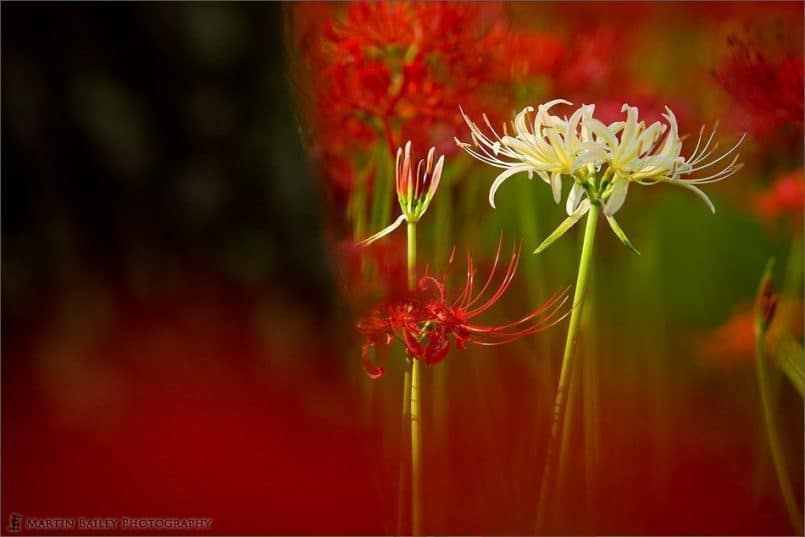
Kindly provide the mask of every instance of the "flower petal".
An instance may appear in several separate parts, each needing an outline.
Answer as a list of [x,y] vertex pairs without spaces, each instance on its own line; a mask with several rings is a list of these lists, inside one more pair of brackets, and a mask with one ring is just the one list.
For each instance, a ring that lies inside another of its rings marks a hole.
[[492,208],[496,208],[494,198],[497,190],[507,178],[518,173],[528,171],[530,167],[521,165],[512,167],[497,176],[490,188],[489,195],[489,201]]
[[714,205],[707,195],[700,189],[694,185],[688,183],[688,182],[680,180],[667,181],[667,183],[670,184],[683,187],[692,191],[702,199],[707,205],[710,209],[714,215],[716,211]]
[[552,174],[551,179],[551,185],[554,201],[558,204],[561,199],[561,189],[562,185],[561,180],[561,173],[557,171]]
[[611,228],[615,234],[621,241],[625,245],[635,253],[635,254],[640,255],[640,253],[631,242],[625,233],[619,225],[613,216],[606,215],[606,218]]
[[400,226],[406,219],[405,214],[401,214],[394,222],[382,230],[375,234],[357,243],[360,246],[365,246],[370,244],[384,237],[392,232]]
[[363,346],[361,354],[361,361],[365,371],[367,375],[370,379],[377,379],[383,376],[385,370],[382,366],[378,366],[371,363],[368,354],[370,345],[368,344]]
[[604,207],[604,214],[608,217],[614,215],[622,206],[626,198],[628,191],[629,179],[619,177],[614,181],[612,191]]
[[539,254],[565,233],[569,229],[585,214],[589,211],[590,205],[590,200],[584,199],[575,212],[564,220],[539,246],[534,252],[535,254]]
[[576,210],[579,204],[582,200],[585,194],[583,186],[579,183],[574,181],[567,198],[566,205],[566,211],[568,215],[573,214]]

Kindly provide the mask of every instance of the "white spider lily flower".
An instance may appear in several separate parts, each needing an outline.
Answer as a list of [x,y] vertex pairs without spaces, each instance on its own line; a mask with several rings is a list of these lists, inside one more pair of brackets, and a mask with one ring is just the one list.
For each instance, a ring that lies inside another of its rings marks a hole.
[[[711,158],[719,144],[711,146],[716,130],[712,131],[706,142],[702,145],[704,126],[700,131],[696,147],[688,158],[681,156],[682,142],[678,132],[678,126],[674,113],[667,107],[663,117],[668,121],[667,126],[657,122],[646,128],[642,122],[637,123],[638,109],[624,104],[622,111],[627,112],[627,120],[607,127],[596,120],[591,120],[590,127],[597,136],[607,141],[609,168],[613,175],[610,191],[601,193],[606,201],[604,208],[605,215],[612,216],[621,208],[627,196],[629,184],[633,182],[643,185],[667,183],[691,190],[705,202],[714,214],[715,208],[708,196],[697,186],[722,180],[737,172],[742,166],[738,161],[740,154],[736,152],[743,140],[744,136],[729,150],[717,157]],[[697,177],[696,173],[723,162],[721,169],[702,177]],[[620,132],[620,138],[615,137]]]
[[588,139],[587,130],[581,124],[593,115],[594,106],[581,106],[568,118],[560,118],[550,113],[550,109],[558,104],[573,105],[568,100],[556,99],[538,107],[532,124],[528,115],[535,111],[533,107],[527,107],[517,114],[512,124],[513,135],[509,135],[504,124],[503,137],[493,128],[486,115],[482,116],[491,134],[486,134],[461,110],[462,117],[470,129],[473,144],[455,140],[458,146],[477,159],[496,167],[504,169],[494,180],[489,193],[489,204],[495,209],[494,195],[504,181],[514,175],[524,172],[532,179],[534,172],[551,186],[554,199],[558,204],[561,198],[562,175],[572,175],[587,165],[605,157],[604,147]]
[[435,147],[431,147],[425,160],[419,160],[415,172],[412,164],[411,153],[411,141],[407,141],[404,149],[399,147],[396,155],[395,178],[395,184],[398,201],[402,212],[393,223],[377,233],[357,243],[361,245],[368,245],[388,235],[400,226],[404,222],[417,223],[429,206],[439,186],[444,163],[444,155],[440,156],[434,166]]
[[702,126],[696,146],[688,157],[682,154],[683,147],[675,114],[666,106],[665,122],[657,121],[648,126],[639,119],[639,109],[624,103],[625,120],[606,125],[593,117],[594,105],[582,105],[568,118],[560,118],[549,113],[550,108],[560,103],[570,105],[568,101],[556,99],[538,107],[532,128],[528,123],[528,114],[535,110],[531,107],[524,108],[511,123],[515,134],[499,136],[485,116],[483,117],[493,136],[487,136],[461,111],[463,118],[470,128],[473,144],[456,141],[458,145],[475,158],[504,170],[495,179],[490,188],[489,199],[493,209],[495,192],[505,180],[519,172],[536,173],[551,186],[555,202],[561,199],[561,179],[568,176],[573,181],[565,205],[568,218],[536,249],[539,253],[563,234],[588,212],[593,205],[603,207],[603,212],[612,230],[625,245],[637,252],[614,217],[624,204],[631,184],[649,185],[665,183],[682,187],[696,193],[714,213],[716,208],[699,186],[725,179],[742,168],[737,151],[745,136],[726,152],[716,156],[717,143],[713,144],[716,128],[706,137]]

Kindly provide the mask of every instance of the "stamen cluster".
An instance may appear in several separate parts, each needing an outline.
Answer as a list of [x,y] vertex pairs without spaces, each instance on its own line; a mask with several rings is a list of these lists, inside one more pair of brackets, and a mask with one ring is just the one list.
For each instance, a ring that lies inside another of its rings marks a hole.
[[422,276],[415,292],[409,298],[396,300],[374,311],[358,323],[358,331],[367,338],[362,351],[363,366],[371,378],[383,376],[384,368],[370,363],[368,355],[370,347],[380,344],[389,344],[395,339],[402,341],[410,358],[423,361],[428,365],[434,365],[446,357],[453,343],[460,350],[466,349],[469,344],[492,346],[506,344],[518,338],[543,331],[563,320],[568,313],[564,306],[568,303],[567,289],[558,293],[537,309],[516,321],[498,325],[484,325],[474,322],[475,318],[490,309],[505,293],[514,277],[520,254],[519,248],[515,249],[496,288],[493,284],[500,260],[501,248],[499,244],[493,267],[479,292],[474,291],[476,269],[468,252],[466,281],[463,289],[454,299],[447,299],[447,275],[437,278],[431,275]]

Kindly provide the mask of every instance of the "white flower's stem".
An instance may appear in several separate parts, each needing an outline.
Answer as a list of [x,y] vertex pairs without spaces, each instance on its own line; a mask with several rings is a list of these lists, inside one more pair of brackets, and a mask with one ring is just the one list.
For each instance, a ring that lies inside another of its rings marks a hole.
[[565,413],[567,395],[573,368],[577,338],[581,319],[582,307],[586,292],[592,261],[593,248],[600,208],[599,203],[593,203],[588,213],[573,301],[573,305],[562,362],[559,381],[556,396],[552,423],[544,470],[542,477],[538,502],[537,527],[537,534],[543,530],[547,498],[553,482],[553,470],[558,446],[561,450],[560,434]]

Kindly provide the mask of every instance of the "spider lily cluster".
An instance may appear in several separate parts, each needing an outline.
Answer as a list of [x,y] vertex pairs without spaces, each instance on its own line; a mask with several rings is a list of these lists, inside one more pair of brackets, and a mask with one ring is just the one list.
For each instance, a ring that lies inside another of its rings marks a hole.
[[453,345],[460,350],[466,349],[469,344],[492,346],[506,344],[518,338],[543,331],[562,321],[567,315],[568,289],[559,292],[537,309],[515,321],[498,325],[482,325],[473,320],[490,309],[505,293],[514,278],[520,254],[519,248],[513,250],[511,257],[497,284],[493,284],[500,262],[501,249],[499,245],[492,268],[480,290],[475,292],[476,269],[468,252],[467,257],[467,273],[463,289],[454,297],[448,298],[446,273],[438,278],[428,274],[420,279],[416,290],[407,298],[394,301],[378,309],[358,323],[358,331],[367,338],[362,350],[362,361],[367,374],[373,379],[383,375],[384,369],[371,363],[368,357],[369,348],[378,344],[389,344],[396,339],[402,342],[410,358],[423,361],[428,365],[437,364],[445,358]]
[[658,121],[648,125],[638,119],[639,109],[625,104],[622,109],[627,118],[607,125],[594,117],[595,105],[582,105],[568,117],[560,117],[550,112],[558,104],[573,105],[566,100],[557,99],[534,108],[529,106],[517,114],[511,125],[512,134],[505,124],[501,135],[484,115],[487,134],[462,111],[462,115],[470,130],[472,144],[455,139],[458,146],[477,159],[503,170],[494,181],[489,192],[490,205],[494,208],[497,189],[509,178],[524,171],[531,178],[535,174],[550,186],[556,203],[561,201],[564,183],[571,183],[565,204],[568,217],[534,252],[540,253],[571,227],[595,205],[601,205],[611,228],[623,243],[636,251],[614,217],[624,204],[630,184],[649,185],[664,183],[682,187],[695,193],[715,212],[713,204],[699,186],[725,179],[740,169],[737,150],[743,138],[726,152],[717,155],[718,144],[713,143],[715,129],[706,137],[702,127],[695,147],[689,155],[684,157],[675,114],[666,107],[665,122]]

